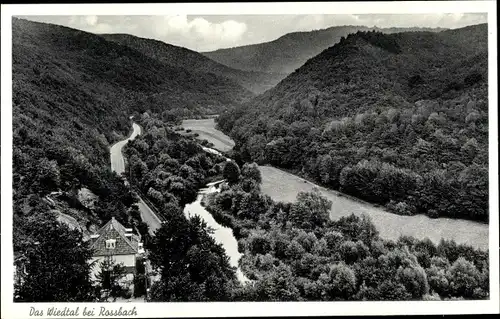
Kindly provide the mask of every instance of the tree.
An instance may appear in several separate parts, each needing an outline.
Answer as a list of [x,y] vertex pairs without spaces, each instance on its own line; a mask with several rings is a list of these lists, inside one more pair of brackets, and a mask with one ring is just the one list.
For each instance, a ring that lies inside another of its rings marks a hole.
[[255,162],[261,163],[266,160],[265,159],[265,149],[267,142],[265,136],[260,134],[258,134],[250,137],[247,142],[247,150],[252,160],[257,161]]
[[379,233],[372,221],[370,216],[364,214],[360,217],[356,215],[352,214],[346,217],[342,217],[338,220],[332,222],[332,227],[335,229],[340,231],[343,236],[347,239],[354,241],[360,240],[366,245],[370,245],[372,241],[378,238]]
[[134,179],[130,182],[136,183],[139,183],[147,173],[148,171],[148,167],[137,155],[133,155],[130,159],[130,169],[132,173],[132,178]]
[[430,288],[441,296],[448,296],[449,290],[449,282],[447,277],[446,272],[450,265],[448,260],[444,258],[435,256],[431,258],[431,263],[430,267],[426,269],[426,272]]
[[467,139],[467,140],[461,148],[461,153],[462,151],[463,157],[467,163],[471,163],[474,158],[477,154],[479,149],[479,145],[476,139],[474,137]]
[[339,263],[332,266],[328,275],[328,283],[326,291],[327,296],[327,300],[348,300],[356,290],[356,277],[354,271],[347,265],[343,263]]
[[91,269],[90,260],[92,256],[92,252],[79,231],[70,229],[64,224],[58,223],[52,214],[40,213],[27,219],[23,231],[30,236],[18,246],[26,258],[26,275],[21,285],[16,285],[15,289],[17,292],[15,301],[40,302],[86,302],[95,300],[90,275]]
[[221,245],[216,243],[209,233],[206,223],[197,215],[189,219],[185,218],[183,214],[176,214],[172,213],[157,231],[150,248],[151,253],[150,259],[153,266],[160,269],[161,280],[153,285],[150,298],[155,301],[224,301],[229,299],[231,289],[234,285],[236,280],[235,269],[229,264],[229,259]]
[[237,183],[240,177],[240,169],[237,163],[236,163],[232,161],[228,161],[225,165],[223,171],[223,177],[230,183]]
[[262,233],[252,233],[248,239],[247,244],[248,242],[248,247],[250,252],[255,255],[257,254],[261,254],[263,255],[267,253],[267,252],[271,250],[271,242],[268,236]]
[[106,256],[98,265],[99,269],[100,269],[96,276],[97,281],[102,293],[103,289],[105,293],[105,301],[108,297],[112,297],[114,302],[119,297],[123,295],[127,288],[123,286],[121,282],[125,275],[125,269],[122,263],[116,263],[112,256]]
[[358,250],[358,246],[357,243],[350,241],[344,241],[346,242],[341,243],[339,248],[339,252],[341,257],[344,262],[348,264],[352,264],[360,259],[362,259],[364,250]]
[[278,266],[273,271],[265,273],[264,277],[256,283],[255,291],[256,297],[256,301],[295,301],[299,300],[300,293],[294,283],[294,278],[290,267],[280,262]]
[[318,227],[323,227],[329,219],[329,213],[332,203],[327,198],[323,197],[317,189],[314,189],[313,192],[300,192],[298,193],[296,202],[291,205],[289,216],[291,221],[298,227],[308,230],[316,229]]
[[333,165],[332,157],[328,154],[319,157],[319,173],[320,179],[324,184],[328,184],[331,180],[335,179],[335,176],[331,176],[331,168]]
[[45,193],[48,193],[53,190],[57,189],[60,183],[60,171],[56,161],[52,160],[48,160],[47,158],[43,158],[38,161],[37,166],[37,177],[35,181],[38,183],[40,188],[44,190]]
[[262,182],[262,178],[261,173],[256,163],[245,163],[242,168],[241,173],[242,177],[252,180],[259,184]]
[[450,291],[453,296],[462,296],[466,298],[472,297],[475,289],[479,287],[480,274],[474,264],[462,257],[459,257],[452,265],[449,269],[447,276],[448,282],[449,280]]
[[312,232],[307,233],[304,231],[300,231],[298,236],[295,238],[300,245],[308,252],[311,252],[314,246],[318,239],[317,239],[316,235]]

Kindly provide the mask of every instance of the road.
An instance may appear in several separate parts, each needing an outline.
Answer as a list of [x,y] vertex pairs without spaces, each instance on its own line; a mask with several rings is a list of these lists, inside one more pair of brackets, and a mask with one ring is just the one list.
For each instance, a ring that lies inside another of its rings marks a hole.
[[[113,145],[110,150],[111,170],[121,175],[125,170],[125,165],[124,158],[122,152],[123,147],[125,146],[127,142],[134,139],[141,134],[141,130],[140,126],[133,122],[133,131],[131,135],[126,139],[118,142]],[[150,207],[139,197],[138,207],[143,221],[148,224],[150,234],[153,235],[156,230],[161,226],[161,221],[156,215]]]
[[122,154],[122,150],[128,141],[135,139],[135,137],[141,134],[141,130],[140,126],[133,122],[133,131],[131,135],[126,139],[118,142],[113,145],[110,150],[111,170],[115,172],[120,175],[125,171],[125,166],[124,159]]
[[[230,228],[223,227],[217,223],[210,213],[200,204],[204,193],[215,191],[214,185],[221,183],[223,180],[207,184],[208,188],[203,190],[198,196],[196,201],[185,206],[184,212],[188,218],[191,213],[198,215],[204,219],[207,224],[215,230],[213,235],[217,242],[221,243],[230,259],[231,265],[237,268],[237,278],[243,283],[250,281],[243,273],[239,267],[238,262],[242,254],[238,252],[238,246],[237,241]],[[111,164],[111,169],[119,174],[125,173],[125,165],[122,150],[128,141],[132,140],[141,134],[141,128],[137,124],[133,123],[133,132],[129,138],[118,142],[112,146],[110,150]],[[151,208],[139,195],[138,207],[143,221],[148,224],[150,234],[154,236],[154,232],[161,226],[161,221]],[[209,148],[203,147],[204,151],[214,153],[221,155],[218,151]],[[136,193],[140,193],[139,189]]]
[[138,207],[141,214],[141,217],[144,222],[148,224],[149,228],[150,235],[154,235],[154,233],[161,225],[161,221],[146,203],[139,197]]

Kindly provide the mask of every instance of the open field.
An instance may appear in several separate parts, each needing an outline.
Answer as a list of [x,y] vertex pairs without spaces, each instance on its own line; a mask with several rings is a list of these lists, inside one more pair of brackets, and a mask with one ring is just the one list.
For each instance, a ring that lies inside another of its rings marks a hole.
[[488,249],[488,225],[466,220],[444,218],[432,219],[424,215],[404,216],[393,214],[367,203],[349,198],[335,191],[323,188],[292,174],[270,166],[260,166],[262,177],[262,191],[275,200],[287,202],[293,202],[300,191],[312,191],[315,185],[325,197],[332,201],[331,218],[335,219],[355,213],[360,215],[365,213],[371,217],[381,236],[387,239],[396,239],[402,235],[413,236],[420,239],[427,237],[437,244],[441,238],[448,239],[453,239],[458,242],[486,250]]
[[199,134],[198,138],[203,140],[203,138],[214,144],[213,148],[222,152],[225,152],[230,150],[234,147],[234,143],[231,138],[215,128],[215,122],[213,117],[209,119],[191,120],[184,120],[182,123],[182,127],[186,130],[190,129],[193,133],[197,133]]
[[[432,219],[424,215],[404,216],[393,214],[371,204],[347,197],[341,193],[318,186],[297,176],[270,166],[260,166],[262,177],[262,191],[277,201],[294,202],[299,191],[311,191],[316,186],[325,197],[332,201],[332,207],[330,216],[333,220],[352,213],[361,214],[365,213],[370,216],[383,238],[390,239],[396,239],[402,235],[413,236],[420,239],[427,237],[437,244],[441,238],[453,239],[457,242],[488,250],[488,241],[489,225],[472,221],[444,218]],[[200,134],[199,138],[206,139],[214,144],[216,149],[224,151],[230,150],[234,146],[234,142],[226,135],[216,129],[214,119],[204,119],[202,120],[185,120],[182,125],[185,129],[189,129]]]

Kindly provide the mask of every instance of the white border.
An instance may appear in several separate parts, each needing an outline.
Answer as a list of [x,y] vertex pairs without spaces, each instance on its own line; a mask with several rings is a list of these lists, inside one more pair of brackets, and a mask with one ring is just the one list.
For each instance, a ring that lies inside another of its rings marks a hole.
[[436,13],[487,12],[489,29],[489,126],[490,234],[489,238],[490,258],[490,277],[491,297],[489,301],[391,302],[299,302],[282,303],[278,302],[250,303],[242,302],[220,303],[128,303],[124,304],[82,303],[36,304],[38,308],[47,308],[52,305],[60,308],[80,306],[80,319],[83,307],[96,308],[96,316],[100,306],[104,305],[109,309],[117,309],[121,306],[128,308],[135,306],[139,317],[167,316],[172,317],[271,316],[301,316],[342,314],[343,315],[357,315],[456,314],[499,313],[499,267],[498,252],[499,244],[498,227],[499,223],[498,204],[498,171],[497,74],[496,3],[492,1],[451,1],[429,2],[421,2],[303,3],[232,3],[135,4],[89,4],[1,5],[1,68],[2,72],[1,111],[1,161],[1,207],[2,295],[2,318],[29,318],[30,303],[12,303],[13,290],[12,213],[12,80],[11,16],[19,15],[152,15],[165,13],[217,15],[266,14],[318,14],[421,13]]

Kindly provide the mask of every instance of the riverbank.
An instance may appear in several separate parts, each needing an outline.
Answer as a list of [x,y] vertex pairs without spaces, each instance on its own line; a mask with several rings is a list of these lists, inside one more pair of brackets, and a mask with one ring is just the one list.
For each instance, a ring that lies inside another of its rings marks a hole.
[[236,268],[236,274],[239,281],[243,284],[249,281],[249,280],[242,271],[239,266],[239,261],[242,255],[238,250],[238,240],[234,237],[232,228],[225,227],[219,224],[209,212],[204,207],[203,202],[205,195],[219,191],[214,185],[214,183],[208,183],[206,188],[200,189],[196,201],[186,205],[184,211],[186,218],[190,218],[196,215],[200,217],[206,222],[208,227],[214,230],[212,234],[211,234],[216,241],[223,246],[230,261],[231,266]]
[[[347,216],[353,213],[357,215],[366,214],[371,217],[382,238],[396,240],[401,236],[410,236],[420,239],[428,238],[436,244],[442,239],[453,240],[460,244],[464,244],[487,251],[489,247],[489,225],[473,221],[447,218],[432,219],[425,215],[403,216],[392,213],[379,206],[368,203],[361,200],[318,185],[298,176],[271,166],[258,166],[262,176],[261,190],[264,194],[269,195],[274,201],[294,202],[299,191],[310,192],[315,187],[319,189],[323,196],[332,201],[332,206],[329,218],[335,220],[343,216]],[[190,120],[188,123],[190,127],[207,128],[208,132],[218,131],[221,136],[227,136],[215,128],[215,121],[205,120],[201,123],[195,123],[199,120]],[[206,140],[213,142],[208,134]]]
[[202,140],[205,139],[213,144],[213,148],[221,152],[226,152],[232,149],[235,145],[231,138],[215,128],[215,121],[213,117],[209,119],[195,120],[196,119],[188,120],[183,120],[181,125],[186,131],[191,129],[191,133],[199,133],[198,139]]
[[[229,258],[231,266],[235,267],[237,279],[243,284],[249,281],[239,267],[239,262],[241,255],[238,251],[238,244],[232,233],[232,229],[224,227],[217,223],[209,212],[203,207],[202,202],[204,195],[219,190],[214,186],[222,181],[222,176],[217,175],[206,179],[203,186],[199,188],[196,200],[184,206],[183,211],[186,218],[190,218],[196,215],[200,216],[206,223],[209,228],[215,231],[211,234],[217,243],[221,244],[226,252],[226,254]],[[139,189],[132,187],[136,192],[139,199],[138,206],[143,222],[147,223],[149,227],[149,233],[153,236],[155,231],[160,228],[164,217],[149,200]],[[110,148],[111,166],[112,170],[120,174],[125,171],[125,159],[121,151],[128,141],[132,140],[143,132],[141,127],[137,123],[133,123],[133,132],[128,138],[118,142]],[[209,148],[203,147],[203,151],[222,156],[219,152]]]

